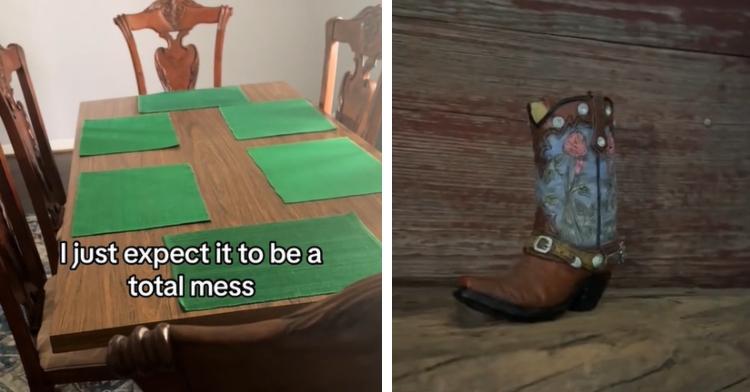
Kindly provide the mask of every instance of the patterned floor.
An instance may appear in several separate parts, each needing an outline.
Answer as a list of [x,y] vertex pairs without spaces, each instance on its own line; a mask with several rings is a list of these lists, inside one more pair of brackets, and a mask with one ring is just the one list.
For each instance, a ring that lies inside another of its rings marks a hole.
[[[0,392],[29,392],[25,374],[15,347],[15,343],[1,308],[0,311]],[[71,384],[58,387],[60,392],[140,392],[139,388],[131,381],[108,381],[93,383]],[[35,216],[29,216],[28,221],[36,239],[40,254],[45,262],[45,268],[49,275],[49,267],[47,261],[47,255],[42,242],[41,235]]]

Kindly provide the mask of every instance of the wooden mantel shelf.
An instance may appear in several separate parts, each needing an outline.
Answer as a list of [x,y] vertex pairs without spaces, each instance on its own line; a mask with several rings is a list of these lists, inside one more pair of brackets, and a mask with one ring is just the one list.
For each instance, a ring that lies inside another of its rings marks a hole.
[[489,320],[457,304],[452,297],[450,288],[395,288],[393,296],[393,391],[470,392],[657,392],[750,392],[750,290],[697,290],[677,289],[613,290],[608,292],[597,310],[586,314],[568,314],[557,321],[532,325],[521,325]]

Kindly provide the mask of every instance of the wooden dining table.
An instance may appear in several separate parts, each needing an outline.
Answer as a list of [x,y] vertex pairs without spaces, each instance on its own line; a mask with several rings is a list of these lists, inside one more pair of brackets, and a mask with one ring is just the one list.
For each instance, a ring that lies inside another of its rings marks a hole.
[[[332,118],[327,118],[338,127],[336,131],[301,134],[242,141],[235,140],[218,108],[174,112],[170,113],[180,145],[174,148],[153,151],[84,157],[78,157],[82,124],[85,119],[102,119],[138,115],[137,98],[133,96],[81,103],[78,120],[66,209],[60,240],[72,244],[75,240],[85,247],[106,246],[115,241],[120,250],[130,246],[164,246],[162,236],[204,230],[329,216],[354,212],[371,232],[382,242],[382,194],[376,194],[293,204],[285,204],[270,185],[261,171],[249,157],[246,150],[251,147],[324,139],[344,136],[350,138],[376,158],[382,160],[380,152]],[[126,279],[133,274],[139,279],[152,279],[158,275],[168,276],[170,265],[164,265],[158,271],[149,265],[120,264],[88,265],[71,270],[69,265],[61,265],[56,278],[55,299],[50,335],[53,352],[58,353],[106,346],[113,335],[130,333],[136,325],[152,326],[162,322],[199,325],[223,325],[247,323],[281,316],[327,296],[319,296],[191,312],[183,311],[177,298],[134,298],[129,295]],[[192,167],[211,220],[207,222],[129,232],[83,237],[72,239],[71,232],[79,173],[86,172],[144,167],[188,162]],[[240,86],[251,102],[261,102],[300,98],[300,94],[283,81]],[[68,260],[73,256],[68,245]]]

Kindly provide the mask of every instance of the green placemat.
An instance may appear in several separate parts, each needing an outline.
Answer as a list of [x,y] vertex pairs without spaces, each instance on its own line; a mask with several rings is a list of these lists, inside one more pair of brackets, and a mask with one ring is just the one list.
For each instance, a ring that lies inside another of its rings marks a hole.
[[248,103],[249,101],[240,88],[236,86],[230,87],[190,90],[185,91],[167,92],[141,96],[138,96],[138,109],[140,113],[147,113],[166,112],[210,108],[222,106],[228,106]]
[[[185,311],[203,310],[336,293],[356,281],[381,272],[382,266],[382,248],[380,242],[371,234],[354,213],[322,218],[214,230],[165,236],[164,240],[166,247],[198,247],[205,242],[212,248],[217,241],[230,244],[233,250],[241,243],[245,243],[247,248],[258,247],[263,249],[265,257],[260,264],[241,264],[236,250],[231,253],[232,264],[214,264],[216,255],[213,249],[209,257],[212,263],[207,265],[172,264],[172,277],[183,276],[185,286],[184,295],[178,299]],[[191,296],[191,283],[195,280],[254,281],[254,296],[223,297]],[[279,247],[285,248],[296,247],[300,249],[301,263],[293,265],[286,263],[279,265],[270,265],[269,250],[272,241]],[[305,258],[310,247],[320,248],[323,264],[308,264]]]
[[382,165],[378,160],[348,138],[334,138],[324,140],[278,145],[248,149],[248,153],[264,173],[268,181],[285,203],[303,202],[377,193],[382,192]]
[[238,140],[243,140],[285,135],[318,132],[336,130],[336,126],[334,125],[305,99],[296,99],[294,100],[280,101],[221,107],[220,110],[234,136]]
[[72,236],[77,237],[100,234],[132,231],[190,223],[205,222],[210,220],[198,188],[192,168],[187,164],[96,172],[85,172],[80,174],[72,226]]
[[129,117],[95,120],[84,120],[79,151],[80,157],[162,149],[178,146],[179,143],[169,114],[164,113]]

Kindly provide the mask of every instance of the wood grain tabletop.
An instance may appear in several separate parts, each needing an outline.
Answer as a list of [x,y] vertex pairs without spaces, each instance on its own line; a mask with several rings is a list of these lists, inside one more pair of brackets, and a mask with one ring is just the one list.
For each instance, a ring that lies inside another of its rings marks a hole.
[[[242,141],[236,141],[217,108],[170,113],[180,143],[179,147],[162,150],[78,158],[82,122],[86,119],[99,119],[138,115],[137,100],[135,96],[82,103],[80,107],[65,217],[60,239],[70,244],[75,240],[83,246],[106,246],[114,241],[121,250],[129,246],[163,246],[163,235],[231,227],[328,216],[354,212],[377,238],[382,240],[382,194],[377,194],[287,205],[279,198],[245,150],[250,147],[324,139],[344,136],[350,138],[381,161],[381,153],[333,119],[329,118],[339,128],[335,131],[294,135]],[[74,271],[61,264],[57,277],[56,300],[51,329],[51,341],[54,353],[106,346],[113,334],[129,334],[135,325],[151,325],[161,322],[209,325],[251,322],[287,313],[307,303],[320,300],[322,296],[194,312],[183,312],[176,298],[133,298],[129,296],[126,279],[133,274],[139,279],[152,279],[160,274],[165,278],[172,277],[169,264],[155,271],[150,265],[120,265],[80,266]],[[86,172],[145,167],[180,163],[191,164],[210,217],[210,222],[137,231],[76,238],[70,237],[79,173]],[[258,102],[300,98],[300,94],[283,81],[241,86],[251,102]]]

